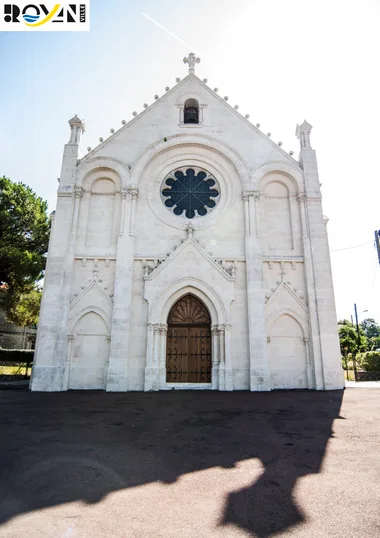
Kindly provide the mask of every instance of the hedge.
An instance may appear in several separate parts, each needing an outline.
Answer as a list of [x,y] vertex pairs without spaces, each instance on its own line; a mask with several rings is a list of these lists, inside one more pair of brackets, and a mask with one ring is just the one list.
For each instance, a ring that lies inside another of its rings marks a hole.
[[34,350],[24,349],[5,349],[0,347],[0,362],[23,363],[23,364],[28,363],[32,363],[34,356]]
[[364,353],[359,354],[358,359],[358,364],[360,368],[368,372],[380,372],[380,352],[376,351],[369,351]]

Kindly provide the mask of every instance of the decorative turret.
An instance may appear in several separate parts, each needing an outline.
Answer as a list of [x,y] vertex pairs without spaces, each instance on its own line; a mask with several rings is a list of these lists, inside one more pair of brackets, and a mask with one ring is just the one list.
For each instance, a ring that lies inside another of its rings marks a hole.
[[320,188],[317,163],[315,150],[312,147],[310,141],[310,133],[313,127],[305,120],[301,125],[297,125],[296,131],[296,135],[300,141],[300,150],[299,161],[304,172],[305,184],[305,190],[308,196],[320,196]]
[[83,121],[79,119],[77,115],[75,115],[70,121],[69,119],[69,123],[71,130],[69,144],[79,145],[81,133],[85,132],[85,126]]
[[312,127],[305,119],[304,121],[301,125],[297,125],[296,131],[296,135],[297,137],[300,141],[301,151],[306,148],[311,148],[310,139],[310,133],[312,129]]
[[69,185],[74,185],[75,179],[77,162],[81,135],[85,130],[84,122],[76,115],[68,122],[71,130],[69,142],[65,145],[63,155],[61,173],[59,180],[59,192],[66,192]]

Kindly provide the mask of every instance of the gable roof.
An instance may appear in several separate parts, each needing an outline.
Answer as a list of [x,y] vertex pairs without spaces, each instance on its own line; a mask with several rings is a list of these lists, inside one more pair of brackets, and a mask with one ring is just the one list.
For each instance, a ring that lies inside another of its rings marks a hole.
[[213,90],[195,74],[189,74],[181,80],[177,79],[178,83],[168,90],[160,98],[156,93],[155,100],[151,105],[147,106],[139,113],[133,112],[134,117],[129,122],[123,121],[123,125],[117,130],[111,130],[111,134],[104,140],[100,137],[100,143],[94,148],[88,148],[88,153],[78,160],[78,165],[91,158],[97,152],[108,144],[123,132],[127,130],[130,126],[137,122],[145,115],[159,105],[163,99],[177,91],[180,87],[184,86],[191,81],[195,81],[205,90],[209,93],[211,97],[224,106],[238,118],[252,129],[254,133],[258,135],[284,156],[287,160],[299,167],[299,162],[290,155],[257,127],[253,124],[236,109],[232,106],[214,90]]

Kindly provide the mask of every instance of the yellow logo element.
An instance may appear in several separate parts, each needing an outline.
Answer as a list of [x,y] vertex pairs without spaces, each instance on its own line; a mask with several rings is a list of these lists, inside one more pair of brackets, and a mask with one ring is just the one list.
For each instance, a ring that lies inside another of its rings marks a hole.
[[42,20],[35,23],[29,23],[25,21],[24,21],[26,25],[32,27],[36,27],[41,26],[53,18],[58,11],[60,7],[60,4],[56,4],[50,13]]

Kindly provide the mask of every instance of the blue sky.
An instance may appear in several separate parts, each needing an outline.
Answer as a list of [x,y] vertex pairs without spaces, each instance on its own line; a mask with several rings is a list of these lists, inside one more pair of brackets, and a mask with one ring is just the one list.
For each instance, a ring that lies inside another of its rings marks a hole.
[[[131,120],[133,110],[140,111],[144,102],[152,103],[154,94],[163,94],[165,86],[172,86],[177,76],[184,77],[188,71],[181,61],[191,48],[202,58],[196,72],[201,78],[205,77],[245,113],[249,113],[254,123],[259,122],[264,132],[271,131],[274,141],[282,140],[284,149],[298,151],[298,142],[294,134],[296,125],[305,119],[313,125],[312,144],[317,151],[325,213],[330,219],[328,225],[338,317],[350,317],[355,302],[380,322],[380,274],[372,241],[374,229],[380,229],[380,183],[376,165],[378,152],[380,115],[379,98],[380,3],[376,0],[233,0],[160,0],[91,0],[91,32],[0,33],[0,173],[28,184],[54,208],[63,147],[69,136],[68,120],[76,113],[86,121],[86,132],[82,139],[81,154],[89,146],[95,146],[100,136],[107,137],[111,128],[118,128],[122,119]],[[157,21],[189,45],[185,45],[144,17],[141,12]],[[336,250],[364,244],[354,249]]]

